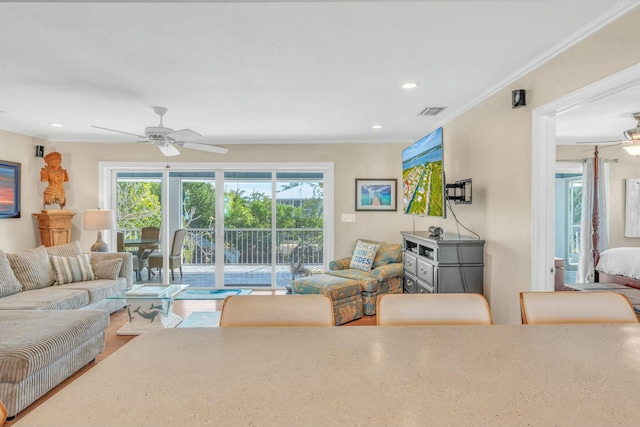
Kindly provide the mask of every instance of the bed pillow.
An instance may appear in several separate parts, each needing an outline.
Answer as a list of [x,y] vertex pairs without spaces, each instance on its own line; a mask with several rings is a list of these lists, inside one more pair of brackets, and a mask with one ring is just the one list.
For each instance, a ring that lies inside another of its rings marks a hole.
[[93,261],[91,262],[96,279],[104,279],[115,280],[119,277],[123,262],[123,260],[118,258],[118,259],[105,260],[101,261]]
[[598,271],[607,274],[616,275],[620,275],[634,279],[640,280],[640,247],[620,247],[606,250],[601,253],[596,269]]
[[6,255],[1,249],[0,252],[0,297],[8,296],[22,291],[22,287],[11,268],[10,264]]
[[59,285],[76,282],[86,281],[95,279],[92,267],[87,255],[81,255],[65,257],[57,256],[51,256],[51,262],[56,283]]
[[351,260],[349,268],[352,269],[356,269],[364,271],[370,271],[372,267],[374,259],[379,248],[380,244],[369,243],[358,240],[355,247]]
[[16,277],[21,284],[23,291],[38,289],[50,286],[54,283],[54,278],[52,269],[46,249],[42,245],[33,249],[29,249],[19,252],[6,254],[12,269]]

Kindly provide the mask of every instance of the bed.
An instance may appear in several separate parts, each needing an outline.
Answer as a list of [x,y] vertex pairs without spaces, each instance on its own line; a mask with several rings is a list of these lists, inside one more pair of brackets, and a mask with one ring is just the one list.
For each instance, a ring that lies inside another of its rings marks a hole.
[[598,166],[598,147],[596,146],[594,150],[594,206],[592,218],[593,233],[592,236],[592,245],[593,259],[595,267],[595,282],[620,284],[635,288],[640,289],[640,247],[622,247],[607,249],[601,253],[598,251],[599,231],[599,216],[597,198],[597,191],[599,175]]

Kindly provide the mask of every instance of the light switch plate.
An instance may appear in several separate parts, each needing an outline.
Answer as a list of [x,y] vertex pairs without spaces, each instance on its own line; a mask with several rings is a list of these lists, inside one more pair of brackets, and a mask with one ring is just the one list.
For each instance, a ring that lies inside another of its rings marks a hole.
[[355,214],[342,214],[342,222],[355,222]]

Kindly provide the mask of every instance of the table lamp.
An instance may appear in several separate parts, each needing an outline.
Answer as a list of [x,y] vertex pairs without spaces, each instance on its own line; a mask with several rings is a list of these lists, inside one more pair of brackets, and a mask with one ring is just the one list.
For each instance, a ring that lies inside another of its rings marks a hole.
[[93,252],[107,252],[109,249],[107,243],[102,240],[102,230],[113,229],[115,224],[113,212],[112,210],[90,209],[85,211],[84,218],[84,230],[98,230],[97,241],[92,245],[91,250]]

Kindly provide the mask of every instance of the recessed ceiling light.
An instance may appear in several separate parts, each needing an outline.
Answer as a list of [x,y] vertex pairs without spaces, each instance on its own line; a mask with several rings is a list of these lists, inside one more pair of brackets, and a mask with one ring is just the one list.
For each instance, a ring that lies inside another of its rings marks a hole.
[[49,123],[50,126],[55,127],[63,127],[63,125],[62,124],[54,123]]
[[384,126],[381,125],[372,125],[372,129],[380,129]]
[[418,83],[416,82],[409,82],[402,85],[403,90],[404,89],[413,89],[417,87],[418,85]]

